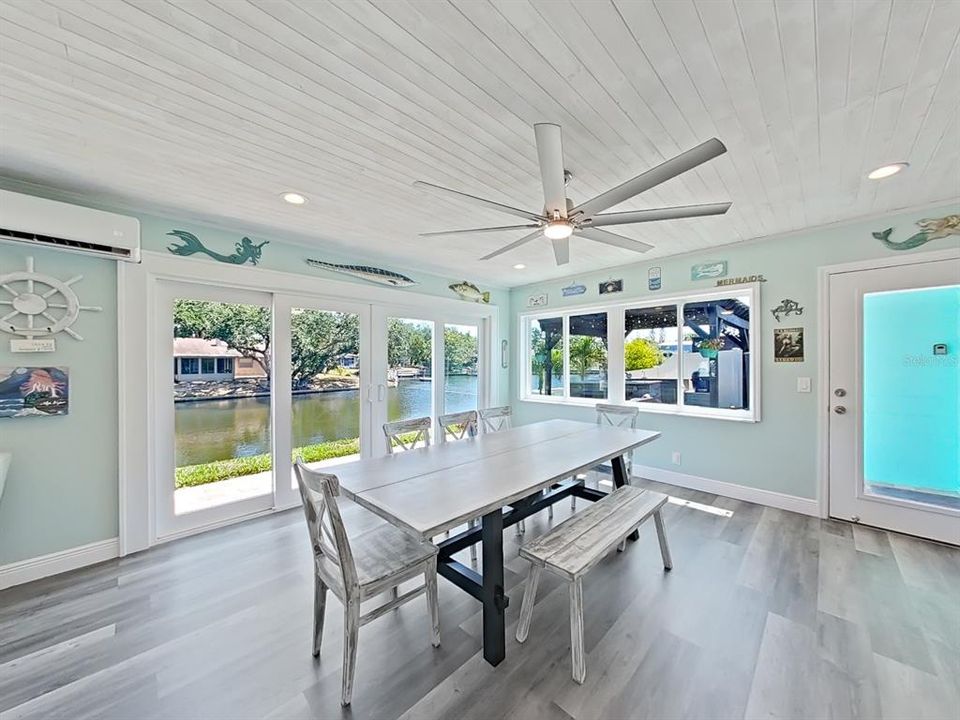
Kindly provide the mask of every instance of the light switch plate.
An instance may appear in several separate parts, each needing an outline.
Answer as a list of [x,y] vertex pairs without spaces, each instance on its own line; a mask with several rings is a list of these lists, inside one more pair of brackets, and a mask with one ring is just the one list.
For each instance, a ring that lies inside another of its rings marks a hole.
[[797,377],[797,386],[796,388],[798,393],[811,393],[811,377]]

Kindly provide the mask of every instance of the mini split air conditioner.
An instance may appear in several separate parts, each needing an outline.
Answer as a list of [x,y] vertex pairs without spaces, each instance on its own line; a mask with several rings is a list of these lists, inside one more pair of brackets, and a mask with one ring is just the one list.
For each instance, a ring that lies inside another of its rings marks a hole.
[[140,223],[135,218],[12,192],[0,190],[0,240],[25,243],[132,262],[140,262]]

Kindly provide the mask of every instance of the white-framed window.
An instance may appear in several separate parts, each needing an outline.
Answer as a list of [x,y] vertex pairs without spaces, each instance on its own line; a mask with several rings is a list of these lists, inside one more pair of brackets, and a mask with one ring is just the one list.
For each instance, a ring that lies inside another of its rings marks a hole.
[[199,358],[180,358],[180,373],[184,375],[193,374],[199,374]]
[[638,405],[642,411],[755,422],[760,420],[759,369],[760,330],[759,287],[756,283],[604,304],[520,314],[521,369],[520,400],[591,406],[599,401]]
[[233,366],[234,360],[231,356],[227,358],[217,358],[217,374],[229,374],[233,373]]
[[201,374],[215,374],[216,365],[215,358],[201,358]]

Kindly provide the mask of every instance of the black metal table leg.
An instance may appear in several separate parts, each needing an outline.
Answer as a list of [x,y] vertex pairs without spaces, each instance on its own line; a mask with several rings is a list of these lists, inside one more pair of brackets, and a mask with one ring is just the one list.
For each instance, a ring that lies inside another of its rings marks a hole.
[[505,610],[509,601],[504,591],[503,542],[503,515],[501,509],[482,516],[482,561],[483,565],[482,582],[483,624],[483,654],[486,661],[495,666],[501,662],[505,655]]
[[[614,487],[619,488],[629,483],[626,468],[625,459],[623,455],[613,458],[611,462],[613,473]],[[637,541],[640,534],[636,530],[627,537],[632,541]]]

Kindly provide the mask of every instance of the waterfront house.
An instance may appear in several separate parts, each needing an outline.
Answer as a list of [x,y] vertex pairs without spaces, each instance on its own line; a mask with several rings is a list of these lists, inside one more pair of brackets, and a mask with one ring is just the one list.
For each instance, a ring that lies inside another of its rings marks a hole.
[[266,372],[257,360],[242,355],[236,350],[229,347],[221,340],[197,338],[173,338],[174,378],[175,382],[203,381],[228,381],[236,379],[260,379],[266,377]]

